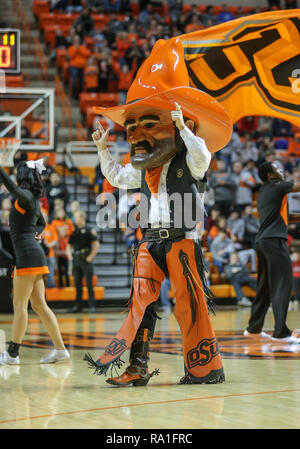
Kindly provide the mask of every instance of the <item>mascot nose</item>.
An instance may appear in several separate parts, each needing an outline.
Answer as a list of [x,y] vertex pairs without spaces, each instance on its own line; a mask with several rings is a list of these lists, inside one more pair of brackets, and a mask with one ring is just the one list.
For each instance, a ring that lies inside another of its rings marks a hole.
[[128,140],[133,144],[137,143],[145,138],[145,133],[143,129],[140,125],[137,125],[137,126],[132,133],[128,136]]

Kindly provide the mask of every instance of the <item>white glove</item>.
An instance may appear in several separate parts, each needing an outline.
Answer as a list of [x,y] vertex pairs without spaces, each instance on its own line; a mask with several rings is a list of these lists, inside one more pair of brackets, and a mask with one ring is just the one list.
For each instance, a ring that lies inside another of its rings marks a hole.
[[183,128],[184,130],[185,125],[183,115],[180,106],[175,102],[176,111],[171,111],[171,115],[172,119],[175,123],[176,127],[181,131]]
[[109,128],[105,131],[103,127],[99,121],[97,123],[98,128],[97,130],[93,132],[92,137],[94,142],[97,147],[98,151],[101,151],[106,149],[107,145],[106,141],[110,130],[110,128]]

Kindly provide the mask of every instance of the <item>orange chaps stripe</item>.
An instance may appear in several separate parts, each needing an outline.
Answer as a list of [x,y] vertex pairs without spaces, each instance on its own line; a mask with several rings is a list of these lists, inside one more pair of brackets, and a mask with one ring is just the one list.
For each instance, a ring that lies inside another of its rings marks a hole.
[[[222,361],[215,335],[209,315],[195,256],[195,252],[201,248],[191,239],[183,239],[177,242],[159,243],[165,251],[165,264],[170,280],[176,291],[176,303],[174,313],[182,334],[183,350],[185,369],[195,381],[204,381],[212,375],[223,373]],[[161,284],[165,277],[164,271],[156,262],[150,252],[149,242],[142,242],[139,246],[134,269],[134,278],[131,293],[131,302],[128,315],[119,331],[97,361],[94,366],[90,363],[91,367],[96,368],[97,374],[105,374],[110,364],[117,361],[116,365],[120,366],[120,357],[131,345],[136,335],[144,316],[145,310],[148,305],[156,301],[159,297]],[[194,282],[187,283],[187,269]],[[187,264],[183,265],[182,261],[183,256]],[[85,359],[91,363],[90,358]]]

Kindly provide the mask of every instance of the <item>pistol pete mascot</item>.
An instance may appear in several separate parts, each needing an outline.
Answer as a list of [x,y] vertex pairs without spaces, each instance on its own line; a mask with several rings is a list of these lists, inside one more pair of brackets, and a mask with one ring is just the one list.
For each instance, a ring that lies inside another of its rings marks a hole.
[[[106,140],[109,130],[105,131],[100,124],[92,136],[97,147],[102,171],[104,175],[113,186],[124,189],[140,188],[149,205],[148,226],[143,227],[143,235],[134,258],[133,282],[128,303],[129,311],[124,323],[98,360],[94,361],[89,353],[84,358],[97,375],[106,374],[108,368],[120,368],[124,362],[120,356],[131,347],[129,365],[122,375],[106,379],[109,384],[120,386],[146,386],[153,374],[158,374],[159,370],[148,372],[149,350],[157,318],[156,304],[164,278],[168,275],[175,288],[176,303],[174,313],[182,335],[185,374],[179,382],[183,384],[221,383],[225,381],[221,357],[208,310],[213,306],[212,295],[206,283],[201,247],[194,228],[187,228],[183,219],[181,227],[174,227],[175,212],[173,202],[163,201],[167,194],[179,193],[184,201],[184,193],[191,193],[191,209],[196,208],[197,194],[204,187],[205,173],[210,163],[212,153],[224,147],[230,138],[232,130],[230,119],[221,105],[210,96],[197,89],[189,87],[189,78],[184,59],[183,47],[179,39],[174,39],[157,41],[150,55],[140,68],[128,92],[126,105],[109,108],[98,107],[94,110],[125,127],[130,148],[131,163],[123,167],[114,161],[106,147]],[[184,204],[179,212],[183,214]]]

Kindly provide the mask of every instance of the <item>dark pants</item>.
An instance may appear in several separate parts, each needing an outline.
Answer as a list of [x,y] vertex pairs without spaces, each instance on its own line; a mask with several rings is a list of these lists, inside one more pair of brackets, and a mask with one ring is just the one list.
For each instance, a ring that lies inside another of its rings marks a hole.
[[230,214],[231,212],[231,208],[232,202],[230,201],[215,201],[215,206],[217,206],[220,210],[220,214],[223,216],[227,218]]
[[66,257],[60,257],[59,255],[58,260],[58,266],[59,286],[64,288],[63,277],[64,276],[66,280],[66,285],[64,286],[68,287],[71,285],[70,284],[68,272],[69,261],[68,260]]
[[242,276],[236,275],[231,280],[231,282],[234,288],[236,294],[237,300],[240,300],[245,296],[243,290],[242,291],[242,286],[248,286],[255,291],[256,291],[257,287],[257,280],[249,276],[241,275]]
[[78,95],[83,89],[84,72],[82,68],[81,68],[70,66],[69,71],[71,79],[71,84],[72,94],[73,98],[78,98]]
[[251,314],[247,331],[251,333],[260,333],[263,327],[265,316],[270,305],[272,306],[275,322],[273,337],[279,338],[283,338],[292,334],[286,324],[289,303],[292,295],[293,283],[292,265],[289,251],[287,243],[285,239],[278,238],[260,239],[256,245],[258,261],[257,295],[252,304],[251,310]]
[[88,290],[89,304],[91,306],[95,306],[94,290],[92,285],[93,271],[93,267],[92,263],[89,263],[83,260],[79,260],[73,259],[73,274],[75,283],[76,291],[76,301],[80,306],[82,303],[82,281],[84,276]]

